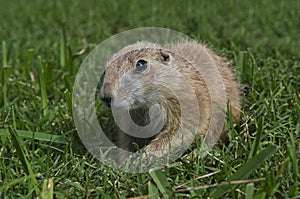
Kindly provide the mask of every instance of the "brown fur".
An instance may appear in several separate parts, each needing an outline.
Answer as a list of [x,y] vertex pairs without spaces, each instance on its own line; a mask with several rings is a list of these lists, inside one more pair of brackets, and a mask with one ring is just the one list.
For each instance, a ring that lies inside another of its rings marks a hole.
[[[157,103],[166,109],[166,122],[163,129],[154,137],[148,140],[144,150],[148,153],[157,156],[165,156],[160,150],[166,148],[171,145],[176,148],[180,146],[182,142],[176,134],[181,121],[181,111],[177,96],[169,90],[152,83],[154,78],[171,83],[180,89],[182,85],[181,98],[186,103],[192,101],[190,93],[186,93],[180,78],[173,77],[163,68],[169,66],[173,68],[181,74],[192,87],[197,98],[198,106],[200,113],[200,119],[195,130],[197,138],[206,134],[209,128],[212,132],[217,131],[213,126],[224,123],[222,116],[213,114],[217,108],[211,103],[212,99],[218,99],[222,100],[222,88],[224,91],[231,107],[232,115],[235,119],[239,116],[240,108],[240,87],[235,79],[235,75],[226,60],[216,55],[214,52],[204,45],[194,42],[177,43],[166,48],[156,44],[145,42],[138,42],[138,43],[125,47],[109,59],[106,64],[106,72],[101,91],[102,96],[105,94],[113,97],[116,106],[129,106],[133,108],[132,100],[137,100],[150,106]],[[121,87],[134,76],[128,76],[129,80],[123,77],[124,73],[134,68],[136,61],[141,59],[148,61],[148,69],[140,79],[136,79],[125,87]],[[123,133],[120,133],[118,139],[119,146],[131,150],[133,142],[140,143],[140,139],[134,138]],[[191,107],[185,122],[187,123],[192,122],[197,107]],[[134,99],[128,96],[128,92],[134,89],[138,89],[137,93],[142,92]],[[221,76],[216,75],[211,63],[215,63]],[[187,134],[185,140],[190,142],[193,137]],[[227,106],[219,107],[226,112]],[[210,127],[209,120],[213,121]]]

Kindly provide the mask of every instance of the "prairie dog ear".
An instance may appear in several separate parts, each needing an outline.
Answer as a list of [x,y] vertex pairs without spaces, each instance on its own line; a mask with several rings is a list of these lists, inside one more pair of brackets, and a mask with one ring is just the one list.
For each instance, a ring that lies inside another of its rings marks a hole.
[[160,57],[163,62],[168,63],[170,62],[171,58],[171,53],[168,51],[161,49],[160,52]]

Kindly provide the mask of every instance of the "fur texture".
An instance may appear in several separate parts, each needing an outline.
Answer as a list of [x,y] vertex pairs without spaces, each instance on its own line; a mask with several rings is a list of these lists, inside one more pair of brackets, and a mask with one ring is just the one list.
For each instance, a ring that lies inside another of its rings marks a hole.
[[[111,57],[107,62],[105,68],[106,72],[101,89],[101,96],[111,96],[111,106],[114,108],[129,108],[133,119],[137,120],[149,121],[148,111],[150,107],[156,104],[160,105],[165,111],[154,117],[157,120],[164,121],[163,127],[157,135],[144,139],[133,137],[121,132],[117,134],[118,145],[123,148],[131,151],[135,151],[134,143],[136,143],[148,153],[157,156],[163,156],[166,154],[160,150],[171,147],[180,147],[183,137],[185,142],[191,142],[195,138],[191,135],[185,134],[178,136],[177,131],[183,124],[187,130],[187,125],[196,126],[194,130],[196,138],[206,134],[209,129],[212,133],[212,137],[217,136],[219,129],[215,127],[225,124],[224,115],[216,114],[217,110],[222,109],[225,113],[227,110],[227,102],[229,102],[232,115],[235,119],[239,116],[240,108],[240,87],[235,78],[235,74],[229,66],[229,62],[218,56],[210,49],[204,45],[194,42],[188,42],[173,44],[166,48],[159,45],[147,42],[136,42],[138,43],[125,47]],[[135,67],[138,60],[143,60],[147,62],[147,68],[143,71],[137,74]],[[195,111],[200,111],[199,120],[195,121]],[[188,109],[182,110],[181,104],[191,105]],[[184,123],[182,120],[182,113],[185,112]]]

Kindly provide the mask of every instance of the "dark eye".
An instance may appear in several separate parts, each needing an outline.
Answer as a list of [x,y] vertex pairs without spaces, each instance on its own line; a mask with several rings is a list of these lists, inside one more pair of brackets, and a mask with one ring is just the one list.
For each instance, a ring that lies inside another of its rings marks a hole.
[[135,69],[137,73],[143,72],[147,67],[147,61],[143,60],[138,60],[136,63]]

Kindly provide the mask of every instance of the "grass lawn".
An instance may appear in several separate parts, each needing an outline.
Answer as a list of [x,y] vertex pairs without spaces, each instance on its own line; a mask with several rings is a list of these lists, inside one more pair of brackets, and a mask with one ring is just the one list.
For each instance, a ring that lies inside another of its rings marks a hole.
[[[300,155],[300,34],[300,1],[242,1],[236,0],[214,1],[96,1],[50,1],[0,0],[0,151],[0,198],[124,198],[144,196],[155,198],[219,198],[300,198],[300,174],[299,163]],[[243,112],[239,124],[234,124],[229,120],[226,125],[228,136],[228,143],[223,143],[203,159],[197,156],[197,148],[180,159],[175,166],[141,174],[131,174],[112,169],[102,164],[85,149],[78,136],[72,117],[72,89],[76,74],[83,60],[96,45],[113,35],[129,29],[147,26],[165,27],[176,30],[209,45],[219,54],[231,60],[237,71],[239,80],[247,89],[243,102]]]

